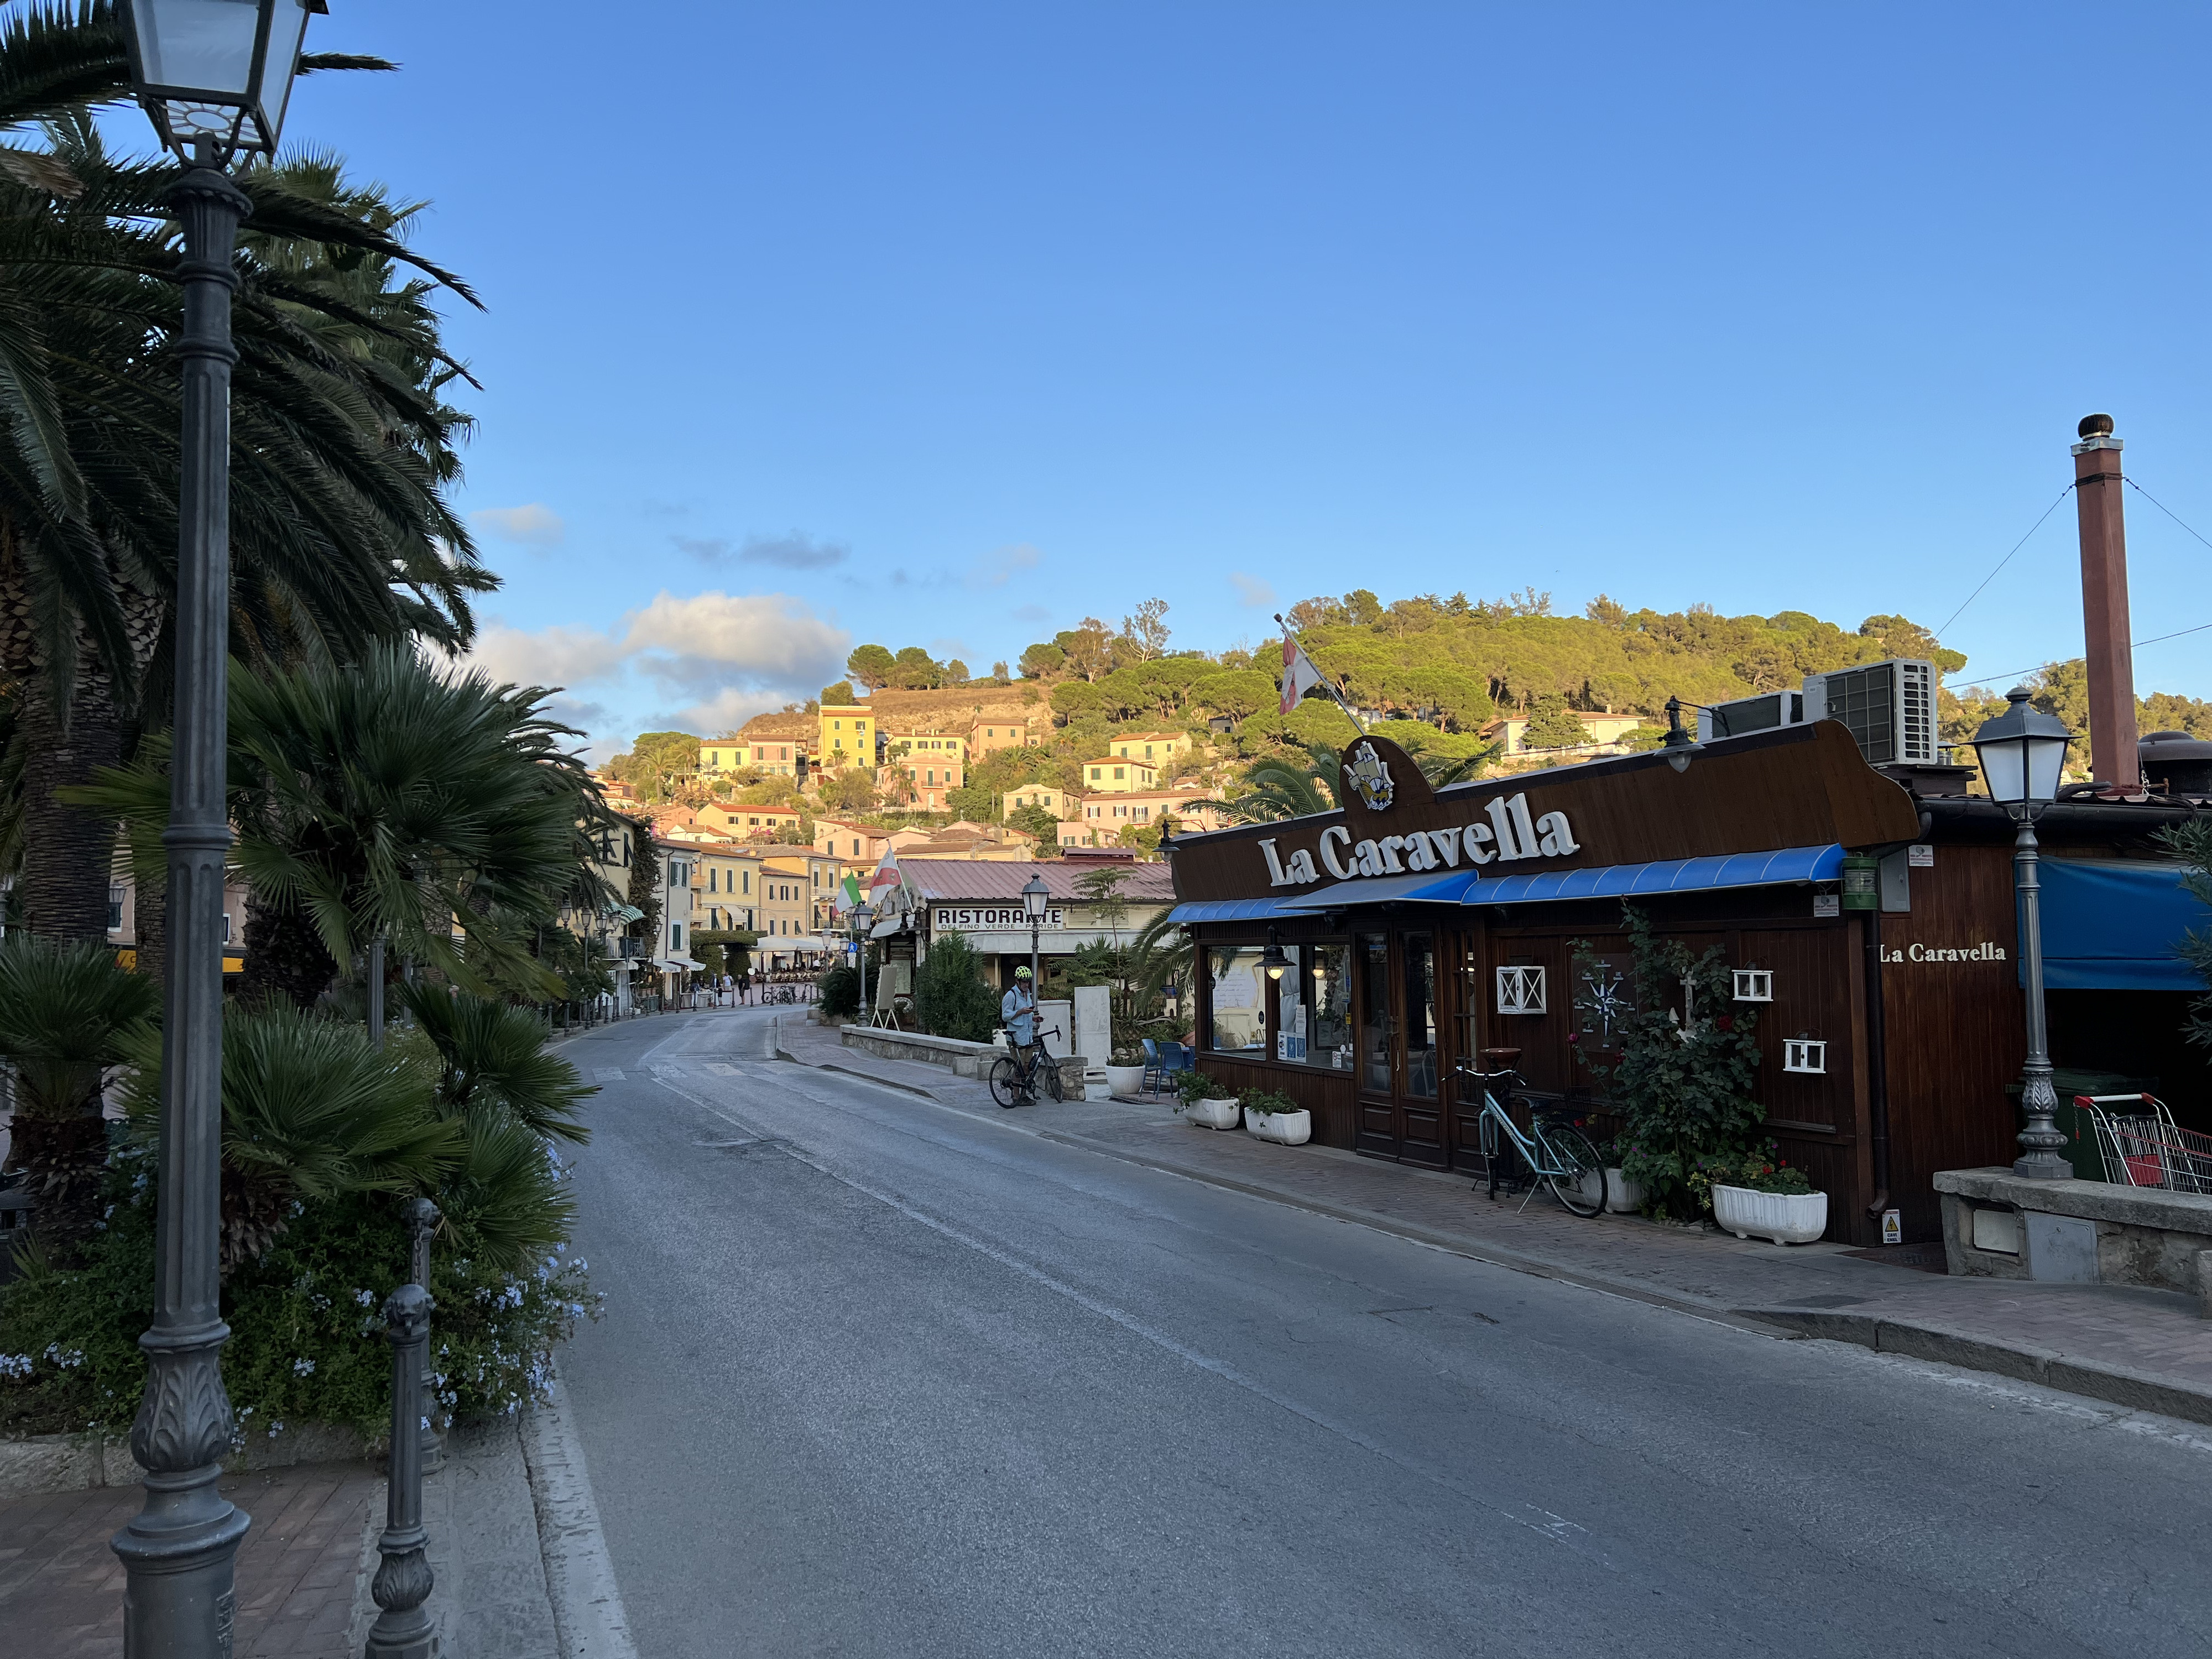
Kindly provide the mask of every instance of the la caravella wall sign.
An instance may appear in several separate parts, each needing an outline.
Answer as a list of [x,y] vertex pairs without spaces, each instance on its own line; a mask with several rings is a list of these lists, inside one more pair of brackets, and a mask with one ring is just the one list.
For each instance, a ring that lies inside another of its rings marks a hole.
[[[1484,818],[1462,825],[1358,837],[1349,823],[1331,824],[1322,830],[1316,848],[1279,854],[1275,837],[1256,841],[1273,887],[1315,884],[1325,873],[1339,880],[1455,868],[1571,855],[1581,850],[1565,812],[1555,811],[1532,817],[1525,793],[1491,798],[1483,806]],[[1402,787],[1399,773],[1411,772],[1410,787],[1428,797],[1426,785],[1403,751],[1382,739],[1362,738],[1344,752],[1340,768],[1348,818],[1362,807],[1367,814],[1383,814],[1398,802]]]

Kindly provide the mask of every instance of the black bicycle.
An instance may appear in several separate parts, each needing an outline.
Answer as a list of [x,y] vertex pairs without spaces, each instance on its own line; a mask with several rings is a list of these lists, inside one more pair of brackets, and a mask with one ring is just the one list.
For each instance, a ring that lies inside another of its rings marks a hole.
[[1044,1036],[1061,1035],[1056,1028],[1039,1034],[1039,1040],[1030,1047],[1027,1062],[1013,1054],[1005,1055],[995,1060],[989,1075],[989,1085],[994,1099],[1003,1109],[1036,1103],[1036,1086],[1041,1080],[1045,1092],[1054,1103],[1064,1099],[1059,1065],[1046,1051]]

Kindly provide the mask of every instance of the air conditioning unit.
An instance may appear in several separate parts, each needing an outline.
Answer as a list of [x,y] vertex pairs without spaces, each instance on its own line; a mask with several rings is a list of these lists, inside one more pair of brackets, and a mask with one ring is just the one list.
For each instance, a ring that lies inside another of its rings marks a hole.
[[1800,691],[1778,691],[1698,708],[1697,738],[1701,743],[1802,722],[1807,719],[1805,695]]
[[1893,659],[1807,677],[1803,689],[1804,720],[1838,720],[1850,732],[1869,764],[1905,763],[1931,764],[1937,763],[1937,672],[1932,662],[1914,659]]

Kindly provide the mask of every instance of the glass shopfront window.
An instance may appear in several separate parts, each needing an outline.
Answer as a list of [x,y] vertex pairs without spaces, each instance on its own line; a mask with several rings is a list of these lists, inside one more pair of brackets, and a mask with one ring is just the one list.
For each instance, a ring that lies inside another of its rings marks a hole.
[[1392,1090],[1392,1041],[1388,936],[1382,933],[1360,934],[1357,945],[1362,959],[1359,990],[1359,1036],[1362,1087],[1371,1093],[1388,1095]]
[[1285,948],[1291,964],[1278,982],[1278,1021],[1274,1048],[1277,1060],[1349,1072],[1353,1061],[1347,947],[1341,944],[1322,944]]
[[1212,1052],[1266,1054],[1267,1048],[1267,979],[1260,963],[1263,951],[1259,946],[1212,947],[1206,954],[1211,994],[1211,1023],[1205,1046]]
[[1437,1092],[1437,1030],[1434,947],[1431,934],[1406,934],[1401,940],[1405,974],[1406,1066],[1405,1093],[1411,1097],[1434,1098]]

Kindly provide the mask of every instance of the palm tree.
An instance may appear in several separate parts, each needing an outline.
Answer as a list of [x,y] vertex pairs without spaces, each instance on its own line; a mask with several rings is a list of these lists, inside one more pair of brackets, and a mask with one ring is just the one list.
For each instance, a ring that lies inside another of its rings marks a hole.
[[[34,932],[103,939],[105,903],[106,822],[55,793],[121,757],[127,726],[162,718],[164,650],[173,590],[180,424],[180,370],[167,343],[179,325],[178,238],[163,204],[173,169],[109,156],[91,112],[129,96],[122,30],[112,0],[54,0],[13,9],[0,27],[0,672],[20,731],[23,914]],[[253,227],[239,252],[233,410],[234,642],[247,660],[343,659],[373,641],[414,632],[454,647],[471,637],[469,596],[493,586],[444,495],[463,422],[440,398],[458,368],[441,349],[426,283],[394,283],[402,265],[472,301],[465,285],[410,252],[396,236],[413,211],[337,184],[334,163],[320,161],[243,172]],[[303,69],[390,67],[376,60],[311,56]]]
[[[591,869],[595,833],[612,823],[580,758],[561,745],[582,735],[544,715],[544,689],[495,685],[481,672],[439,671],[404,643],[374,646],[352,666],[320,665],[271,673],[234,672],[229,698],[228,810],[238,836],[233,856],[249,888],[242,996],[252,1001],[278,994],[301,1008],[312,1006],[368,941],[381,933],[401,955],[481,993],[500,981],[529,989],[538,1000],[562,994],[562,981],[534,960],[528,945],[538,926],[557,926],[562,904],[594,915],[614,899]],[[126,820],[138,868],[157,866],[167,809],[167,733],[143,739],[137,761],[70,794]]]
[[1255,763],[1246,773],[1247,791],[1224,802],[1224,815],[1242,822],[1267,822],[1334,811],[1342,796],[1338,752],[1323,743],[1307,743],[1301,765],[1297,758],[1267,758]]
[[37,1209],[37,1228],[43,1244],[68,1246],[88,1235],[99,1212],[100,1171],[106,1149],[101,1095],[110,1068],[133,1058],[158,1009],[159,994],[151,981],[124,973],[100,944],[58,942],[13,933],[0,943],[0,1057],[14,1073],[14,1106],[9,1162],[23,1171]]

